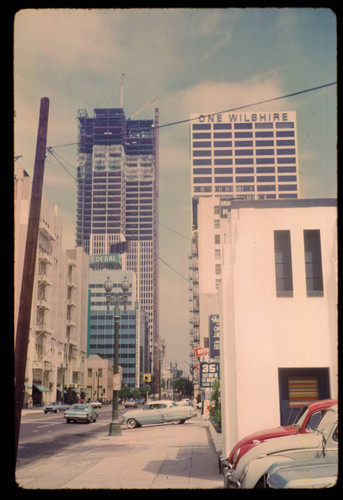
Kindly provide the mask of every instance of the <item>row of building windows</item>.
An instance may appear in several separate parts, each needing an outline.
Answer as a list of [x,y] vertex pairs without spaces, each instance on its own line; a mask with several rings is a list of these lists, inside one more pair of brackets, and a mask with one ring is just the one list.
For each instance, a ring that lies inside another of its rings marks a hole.
[[[105,324],[98,324],[100,323],[94,324],[94,323],[90,325],[90,329],[98,331],[99,330],[111,330],[111,328],[113,332],[113,320],[111,325],[109,322]],[[128,324],[120,323],[120,330],[135,330],[136,328],[136,324]],[[113,338],[113,334],[112,332],[112,336]]]
[[[234,140],[234,148],[245,147],[252,147],[255,145],[255,147],[275,147],[275,141],[271,139],[272,140],[257,140],[256,138],[255,142],[252,140]],[[193,141],[193,148],[211,148],[212,144],[211,141]],[[276,141],[276,146],[295,146],[295,139],[280,139]],[[219,141],[213,140],[213,148],[220,147],[233,147],[233,141]]]
[[[281,137],[290,137],[294,138],[296,133],[292,130],[288,130],[286,131],[276,131],[275,136],[273,131],[262,131],[234,132],[233,135],[235,139],[242,139],[251,138],[255,137],[256,139],[267,138],[272,138],[276,137],[277,139]],[[197,133],[193,133],[192,137],[194,140],[199,139],[212,139],[212,132],[199,132]],[[213,132],[213,139],[232,139],[232,132]]]
[[[93,349],[99,352],[99,350],[104,350],[108,351],[109,345],[105,344],[90,344],[90,348],[91,350]],[[136,357],[136,356],[133,352],[132,354],[126,353],[122,353],[118,353],[119,360],[124,359],[131,359]],[[113,354],[109,353],[107,357],[108,358],[113,357]],[[124,368],[124,364],[120,363],[121,367]],[[131,367],[135,367],[135,364],[131,364]],[[104,359],[106,357],[101,354],[101,355]]]
[[[193,168],[193,175],[205,175],[212,174],[213,171],[212,168],[208,168],[204,167],[205,168]],[[254,174],[254,168],[252,167],[235,167],[235,174]],[[215,167],[214,170],[214,174],[233,174],[233,168],[225,167]],[[256,174],[267,173],[275,173],[275,167],[256,167]],[[278,176],[279,181],[285,180],[286,177],[293,177],[289,180],[296,180],[296,175],[290,176],[284,175],[282,176]],[[278,169],[278,173],[287,173],[287,171],[287,170]],[[263,177],[257,176],[257,180],[262,180],[263,182]],[[291,169],[293,170],[288,170],[288,172],[295,172],[295,168]],[[274,178],[275,181],[275,175]]]
[[[214,177],[215,184],[233,184],[233,177]],[[283,191],[289,191],[287,190],[296,191],[297,189],[297,184],[278,184],[278,190]],[[212,184],[212,177],[199,177],[193,179],[194,184]],[[260,184],[256,186],[257,191],[276,190],[276,184]],[[236,183],[240,182],[241,183],[254,183],[254,177],[236,177]],[[275,182],[275,180],[268,179],[268,176],[261,181],[264,182]],[[254,190],[254,185],[250,185],[249,190]],[[229,189],[228,191],[233,191],[233,186],[228,186],[232,188],[231,190]],[[236,184],[236,190],[238,190],[238,186]]]
[[193,124],[192,126],[193,130],[211,130],[213,125],[213,130],[222,130],[224,129],[231,130],[232,128],[236,130],[239,129],[262,129],[264,128],[269,129],[273,129],[275,124],[275,129],[286,128],[294,128],[294,122],[255,122],[254,124],[250,122],[246,122],[242,123],[218,123],[210,124],[212,123],[202,124]]
[[[195,194],[203,195],[207,195],[213,192],[218,194],[219,197],[223,194],[229,198],[233,198],[236,196],[233,194],[231,195],[227,193],[233,193],[233,186],[217,185],[212,188],[212,186],[194,186],[193,190]],[[284,194],[282,193],[278,193],[278,198],[283,199],[290,198],[294,199],[298,198],[298,193],[293,193],[288,192]],[[236,186],[236,192],[243,192],[254,191],[254,186],[247,185],[245,186]],[[276,199],[276,194],[258,194],[256,199]],[[244,194],[245,199],[254,200],[256,195],[250,195]]]
[[[275,156],[275,151],[274,147],[269,149],[225,149],[203,150],[193,150],[193,157],[210,156],[233,156],[233,151],[235,156],[255,156],[271,156]],[[276,155],[295,155],[295,148],[284,148],[280,149],[276,149]]]
[[[113,333],[111,334],[107,334],[109,335],[103,334],[98,335],[96,334],[91,334],[90,337],[91,340],[112,340],[113,342]],[[123,334],[119,333],[119,340],[137,339],[135,334]],[[128,344],[131,346],[135,344],[133,343]],[[124,344],[120,343],[121,346]]]
[[[214,166],[225,165],[233,165],[233,160],[230,158],[217,158],[213,160],[209,158],[204,159],[193,159],[193,166],[209,166],[216,165]],[[275,160],[270,158],[263,158],[258,160],[257,158],[256,165],[266,164],[271,165],[268,169],[276,169]],[[234,162],[236,166],[239,165],[255,165],[253,159],[249,158],[240,159],[236,158]],[[278,172],[296,172],[296,167],[292,165],[287,166],[277,166]],[[260,168],[267,168],[265,167],[256,167],[258,172]],[[282,161],[277,163],[283,163]],[[291,163],[296,163],[292,161]]]

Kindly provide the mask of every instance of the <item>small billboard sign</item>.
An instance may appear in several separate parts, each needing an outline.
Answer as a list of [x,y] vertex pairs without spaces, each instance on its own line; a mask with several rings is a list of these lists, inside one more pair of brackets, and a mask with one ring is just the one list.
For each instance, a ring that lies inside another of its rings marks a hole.
[[209,348],[207,347],[198,347],[193,349],[195,358],[196,357],[200,357],[201,356],[208,355],[209,353]]
[[217,377],[219,380],[219,362],[200,362],[200,372],[199,385],[201,389],[211,388],[214,381]]

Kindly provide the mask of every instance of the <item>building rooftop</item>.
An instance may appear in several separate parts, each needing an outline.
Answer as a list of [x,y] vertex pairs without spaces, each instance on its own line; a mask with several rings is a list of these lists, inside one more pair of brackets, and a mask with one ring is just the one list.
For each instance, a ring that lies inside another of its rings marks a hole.
[[283,199],[261,200],[245,200],[241,199],[237,200],[232,200],[230,205],[231,209],[242,208],[285,208],[308,207],[332,207],[337,206],[337,198],[308,198],[302,199],[296,198],[298,199]]

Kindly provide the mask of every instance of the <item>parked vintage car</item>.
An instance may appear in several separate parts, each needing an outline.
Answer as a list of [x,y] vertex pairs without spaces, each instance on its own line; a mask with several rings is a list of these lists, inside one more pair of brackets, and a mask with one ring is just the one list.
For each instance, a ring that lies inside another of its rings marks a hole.
[[283,436],[306,433],[313,430],[327,408],[337,404],[337,399],[325,399],[323,400],[319,400],[304,406],[300,409],[292,425],[282,426],[253,433],[242,439],[233,447],[228,458],[226,460],[222,460],[222,471],[225,478],[225,473],[227,474],[228,470],[235,469],[242,456],[255,446],[269,439]]
[[88,423],[97,421],[98,414],[96,410],[89,404],[73,404],[70,408],[66,410],[64,414],[64,419],[65,417],[67,424],[73,421],[77,422],[81,421],[85,421]]
[[70,407],[70,405],[66,405],[61,403],[62,402],[51,402],[42,408],[45,414],[50,412],[57,413],[61,411],[64,411]]
[[338,449],[335,457],[326,457],[309,460],[294,460],[287,462],[273,464],[267,471],[265,475],[265,488],[284,489],[319,489],[332,487],[336,484],[338,476]]
[[131,399],[126,400],[124,403],[124,407],[127,408],[138,408],[138,401],[134,399],[131,398]]
[[337,404],[327,409],[314,431],[306,433],[280,437],[268,440],[250,449],[241,459],[236,468],[228,473],[226,477],[226,483],[228,488],[257,488],[264,487],[266,470],[273,464],[281,461],[300,460],[305,460],[319,458],[324,456],[328,458],[337,456],[338,446],[338,425]]
[[101,408],[102,406],[102,402],[97,400],[93,400],[88,403],[94,408]]
[[177,424],[182,424],[187,420],[194,417],[196,414],[192,407],[178,406],[175,402],[167,400],[161,400],[159,401],[148,402],[142,409],[133,410],[126,412],[123,416],[123,423],[126,423],[128,428],[130,429],[141,426],[145,424],[150,424],[170,422]]

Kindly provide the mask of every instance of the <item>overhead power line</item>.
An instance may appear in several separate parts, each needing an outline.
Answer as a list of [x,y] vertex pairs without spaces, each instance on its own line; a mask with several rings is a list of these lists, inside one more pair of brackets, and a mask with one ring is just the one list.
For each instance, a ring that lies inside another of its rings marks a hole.
[[[337,82],[332,82],[326,84],[306,89],[291,93],[285,95],[263,100],[248,104],[212,113],[205,114],[205,116],[214,116],[219,114],[231,112],[240,110],[255,106],[272,102],[288,98],[307,93],[329,87],[337,84]],[[198,120],[200,115],[194,118],[190,118],[164,124],[161,124],[155,127],[153,124],[151,128],[145,128],[139,129],[139,131],[145,131],[147,130],[163,128],[193,121]],[[53,146],[49,148],[54,148],[75,145],[78,143],[69,143],[61,145]]]
[[[206,113],[205,116],[209,116],[209,115],[213,116],[224,113],[236,111],[242,109],[248,108],[254,106],[288,98],[324,88],[337,84],[337,82],[332,82],[330,83],[303,90],[269,99],[263,100],[257,102],[244,105],[212,113]],[[200,114],[199,116],[169,123],[165,124],[159,125],[155,127],[152,124],[152,128],[162,128],[179,124],[190,122],[199,119]]]
[[180,277],[189,283],[189,279],[184,276],[177,271],[171,266],[166,262],[159,256],[157,254],[158,259],[162,262],[170,269]]
[[[75,176],[67,169],[63,163],[63,161],[67,163],[70,163],[68,162],[55,152],[52,149],[52,147],[47,147],[46,149],[47,151],[59,164],[73,179],[76,183],[77,181],[77,180]],[[75,168],[74,166],[73,168]]]

